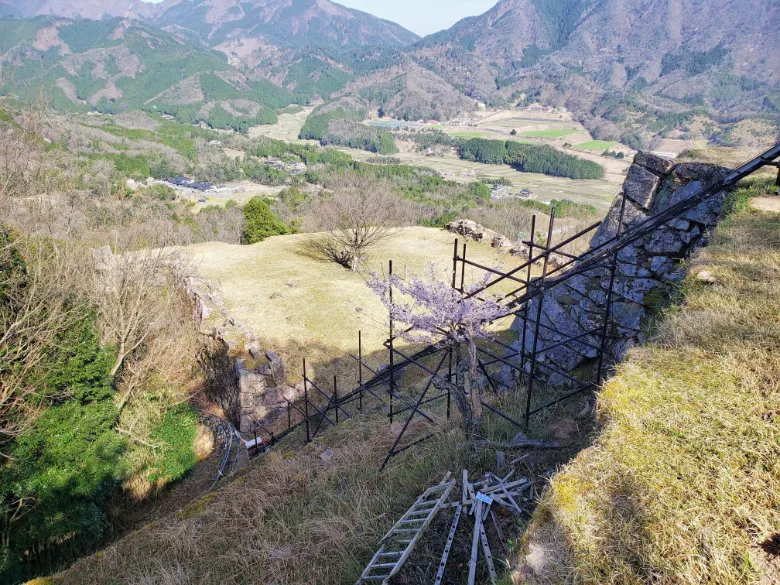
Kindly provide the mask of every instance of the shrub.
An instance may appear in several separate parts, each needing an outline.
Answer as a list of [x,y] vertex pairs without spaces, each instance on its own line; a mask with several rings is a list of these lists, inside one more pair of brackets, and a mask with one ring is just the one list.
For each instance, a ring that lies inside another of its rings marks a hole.
[[119,412],[113,400],[115,394],[109,372],[114,358],[112,352],[101,347],[93,313],[82,309],[81,319],[54,339],[46,355],[46,366],[31,374],[34,383],[61,398],[55,403],[44,408],[32,427],[6,447],[9,457],[0,470],[0,514],[9,521],[3,528],[3,544],[0,548],[0,581],[13,582],[30,569],[26,564],[38,560],[30,551],[45,550],[49,552],[66,545],[72,550],[99,541],[106,524],[102,503],[117,486],[123,474],[122,456],[126,441],[113,431]]
[[289,233],[286,226],[272,213],[268,205],[259,197],[255,197],[244,206],[244,227],[242,235],[242,244],[249,245],[262,241],[266,238],[275,235],[281,235]]
[[160,457],[148,480],[154,482],[162,480],[167,483],[181,478],[197,463],[194,447],[197,432],[198,418],[197,413],[187,405],[181,405],[168,411],[155,429],[151,432],[151,439],[162,447]]
[[490,188],[485,184],[481,182],[475,182],[468,185],[469,194],[478,202],[483,202],[489,200],[491,195]]

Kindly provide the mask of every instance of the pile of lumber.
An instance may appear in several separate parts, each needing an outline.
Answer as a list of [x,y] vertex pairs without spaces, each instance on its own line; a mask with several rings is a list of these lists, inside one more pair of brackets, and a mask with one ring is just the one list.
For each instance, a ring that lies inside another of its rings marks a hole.
[[[424,531],[431,523],[433,516],[448,508],[454,508],[455,512],[443,546],[441,558],[433,585],[441,585],[455,539],[461,530],[471,530],[471,552],[468,564],[468,585],[474,585],[479,563],[484,562],[490,576],[491,583],[496,584],[498,579],[493,555],[486,531],[486,525],[493,524],[502,551],[507,551],[507,540],[497,510],[501,509],[501,516],[519,516],[527,513],[535,494],[535,483],[532,479],[518,476],[515,468],[502,478],[489,471],[477,481],[470,482],[468,470],[463,469],[459,489],[455,479],[450,480],[451,473],[439,484],[426,491],[382,540],[381,547],[357,582],[358,585],[380,582],[384,585],[390,585],[392,577],[398,575]],[[399,524],[405,525],[407,536],[403,541],[407,548],[401,553],[392,552],[389,543],[397,536],[394,532]],[[425,517],[425,522],[414,523],[413,517]],[[431,493],[436,496],[431,500]]]

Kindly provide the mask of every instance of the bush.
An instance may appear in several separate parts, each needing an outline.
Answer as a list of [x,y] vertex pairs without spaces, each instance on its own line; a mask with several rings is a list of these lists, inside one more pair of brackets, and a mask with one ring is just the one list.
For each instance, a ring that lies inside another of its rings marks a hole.
[[181,405],[167,412],[156,428],[151,432],[151,439],[161,447],[158,461],[148,477],[149,481],[154,482],[162,480],[166,483],[180,479],[197,464],[194,448],[194,443],[197,435],[198,415],[189,405]]
[[47,561],[36,557],[35,551],[47,551],[48,557],[61,548],[73,551],[98,542],[106,525],[103,502],[114,491],[123,475],[122,455],[126,443],[113,429],[118,416],[110,370],[114,357],[113,352],[101,347],[93,313],[81,309],[81,319],[53,339],[42,368],[30,374],[31,381],[61,399],[44,407],[34,425],[4,448],[9,457],[0,469],[0,515],[7,519],[16,517],[3,526],[4,543],[0,547],[0,582],[14,582],[31,569],[30,563]]
[[242,235],[242,244],[249,245],[262,241],[266,238],[275,235],[281,235],[289,233],[286,226],[273,214],[267,204],[260,197],[255,197],[244,206],[244,227]]
[[491,196],[491,192],[489,187],[485,184],[481,182],[475,182],[468,185],[469,194],[478,202],[484,202],[489,200]]

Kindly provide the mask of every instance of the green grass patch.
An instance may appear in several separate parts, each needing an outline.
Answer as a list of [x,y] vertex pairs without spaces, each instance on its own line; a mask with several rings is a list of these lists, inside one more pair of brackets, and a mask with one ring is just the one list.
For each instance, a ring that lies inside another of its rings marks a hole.
[[579,132],[575,129],[560,129],[550,128],[552,129],[533,131],[529,131],[521,133],[522,136],[530,137],[549,138],[558,138]]
[[575,145],[575,148],[586,150],[597,150],[602,151],[611,148],[617,144],[617,142],[613,141],[593,140]]

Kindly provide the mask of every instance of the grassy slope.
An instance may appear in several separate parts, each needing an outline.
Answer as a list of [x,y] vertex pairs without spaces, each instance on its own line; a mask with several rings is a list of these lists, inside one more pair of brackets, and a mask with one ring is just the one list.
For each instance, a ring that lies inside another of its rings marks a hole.
[[[302,448],[302,436],[291,438],[241,472],[242,476],[189,505],[174,515],[163,517],[96,554],[79,561],[68,570],[53,577],[53,585],[110,585],[131,584],[180,585],[352,585],[375,551],[380,538],[427,487],[439,482],[446,472],[468,468],[474,478],[495,467],[495,454],[487,449],[480,455],[457,446],[464,438],[461,430],[443,420],[440,434],[393,459],[383,474],[376,472],[394,438],[385,415],[378,413],[355,418],[327,431],[311,444]],[[486,430],[488,436],[505,440],[516,431],[489,415]],[[428,560],[439,562],[442,535],[430,545],[436,549]],[[421,436],[425,428],[413,422],[411,438]],[[334,455],[327,461],[321,457],[327,447]],[[487,583],[487,575],[480,574],[478,583]],[[458,572],[458,562],[452,562],[451,571]]]
[[[308,233],[293,236],[274,237],[252,246],[238,246],[216,243],[200,244],[186,248],[203,276],[218,285],[231,314],[256,334],[264,344],[281,355],[294,378],[299,378],[301,359],[305,356],[319,379],[328,379],[337,372],[347,380],[354,380],[355,364],[350,361],[332,362],[358,351],[358,331],[362,329],[364,354],[373,368],[387,358],[382,345],[388,335],[386,309],[364,283],[368,275],[351,272],[334,263],[310,257],[302,245],[313,237]],[[436,262],[440,271],[451,271],[454,234],[435,228],[412,227],[398,230],[370,251],[364,271],[386,272],[389,260],[393,260],[395,272],[403,277],[406,266],[410,275],[424,276],[427,263]],[[506,270],[523,263],[519,259],[500,254],[488,244],[468,241],[467,256],[474,261],[493,267],[501,262]],[[480,277],[482,273],[467,269],[467,283]]]
[[638,583],[710,584],[776,583],[763,572],[772,572],[760,547],[780,526],[780,354],[780,215],[742,212],[721,223],[713,242],[693,264],[691,275],[707,269],[717,284],[702,284],[689,276],[683,305],[666,313],[651,344],[635,350],[598,397],[602,429],[595,446],[581,453],[571,465],[553,479],[552,488],[543,499],[521,549],[513,583]]

